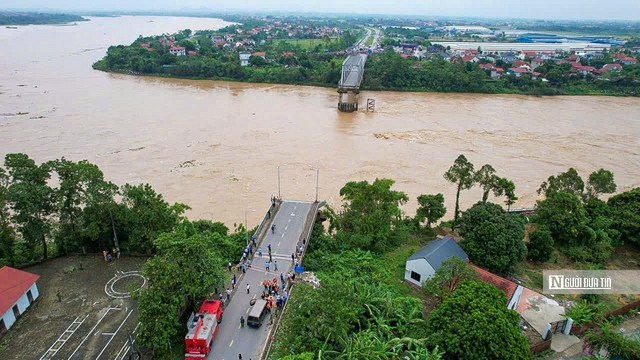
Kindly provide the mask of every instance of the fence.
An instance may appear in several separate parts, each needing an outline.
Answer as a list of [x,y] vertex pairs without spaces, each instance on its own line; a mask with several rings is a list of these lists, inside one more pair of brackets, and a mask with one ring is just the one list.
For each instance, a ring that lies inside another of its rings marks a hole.
[[[262,351],[262,355],[261,360],[267,360],[275,339],[275,335],[279,327],[280,321],[283,317],[286,311],[288,302],[291,300],[288,300],[284,305],[281,311],[279,316],[276,320],[275,326],[271,330],[268,338],[266,342]],[[312,219],[309,226],[309,230],[306,237],[307,241],[306,245],[304,248],[300,257],[300,263],[301,265],[305,253],[309,245],[310,235],[314,227],[319,209],[326,203],[323,201],[319,203],[316,202],[313,214]],[[289,299],[291,299],[293,292],[295,287],[291,287],[289,291]]]
[[[640,309],[640,300],[636,300],[617,309],[611,311],[605,314],[603,318],[608,318],[613,316],[617,316],[625,314],[631,310]],[[583,334],[587,331],[597,326],[597,324],[590,323],[586,323],[579,326],[571,326],[571,333],[578,336]]]
[[552,340],[550,337],[549,339],[534,345],[530,347],[530,352],[532,355],[535,354],[542,352],[549,349],[551,345]]

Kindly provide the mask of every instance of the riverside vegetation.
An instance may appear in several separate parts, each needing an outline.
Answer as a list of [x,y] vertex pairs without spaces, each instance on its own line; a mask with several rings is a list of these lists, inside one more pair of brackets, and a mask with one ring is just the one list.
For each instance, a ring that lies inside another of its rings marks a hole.
[[[317,290],[304,283],[297,284],[277,337],[272,357],[293,360],[366,358],[371,359],[394,359],[406,356],[413,359],[529,359],[527,340],[520,334],[518,313],[505,308],[506,296],[492,285],[478,282],[464,262],[449,261],[417,292],[403,282],[405,259],[444,229],[434,228],[446,213],[443,194],[420,194],[415,218],[407,216],[399,208],[409,200],[404,192],[392,189],[394,180],[378,179],[372,182],[349,182],[340,190],[343,211],[323,210],[330,223],[327,232],[321,223],[315,224],[304,262],[306,270],[315,271],[322,284]],[[182,215],[187,206],[183,204],[168,205],[149,185],[116,185],[106,181],[98,167],[86,161],[73,162],[63,158],[38,165],[25,154],[8,154],[0,171],[0,262],[16,266],[51,255],[87,249],[96,252],[111,247],[112,225],[116,228],[123,252],[143,252],[154,255],[141,270],[149,278],[148,289],[134,294],[139,303],[140,321],[139,344],[155,351],[157,358],[171,358],[183,349],[169,344],[180,344],[185,332],[179,314],[195,307],[225,280],[224,264],[242,254],[246,233],[241,224],[231,235],[225,225],[206,220],[190,221]],[[483,187],[481,201],[462,212],[451,221],[440,222],[439,227],[460,226],[461,244],[474,264],[503,275],[530,256],[548,262],[556,251],[592,268],[601,268],[615,246],[640,243],[640,187],[611,197],[605,202],[597,197],[617,191],[612,172],[602,169],[590,173],[586,184],[574,169],[548,178],[538,190],[545,198],[537,203],[537,214],[528,221],[489,201],[489,194],[505,198],[507,206],[516,199],[514,183],[497,175],[489,163],[478,169],[462,154],[443,176],[459,189],[458,197],[475,185]],[[606,324],[587,338],[593,346],[615,349],[625,346],[623,339],[608,337]],[[438,304],[435,310],[425,310],[422,300],[430,298]],[[47,185],[52,174],[58,177],[58,188]],[[538,235],[525,242],[525,230]]]
[[[249,67],[241,66],[238,53],[233,47],[213,44],[211,35],[236,34],[238,29],[246,33],[247,29],[262,25],[263,22],[254,21],[243,25],[234,25],[215,31],[199,31],[194,34],[188,29],[169,35],[140,37],[129,45],[110,46],[104,58],[93,64],[93,68],[97,70],[194,79],[201,79],[322,86],[335,88],[341,76],[341,65],[346,57],[345,50],[365,33],[360,26],[346,29],[341,35],[316,39],[316,45],[311,48],[305,41],[304,45],[296,45],[296,39],[290,39],[279,33],[267,39],[267,33],[262,32],[246,37],[254,42],[249,48],[255,52],[265,52],[265,58],[251,55]],[[590,74],[572,72],[571,64],[558,64],[550,60],[535,70],[543,75],[534,80],[530,74],[518,76],[511,74],[493,80],[488,70],[481,69],[477,63],[450,62],[437,57],[419,61],[415,58],[405,59],[388,47],[382,54],[370,54],[366,63],[362,89],[375,90],[520,94],[541,95],[582,94],[638,95],[637,88],[640,83],[640,65],[626,65],[620,72],[607,74],[604,78],[595,78]],[[170,53],[168,47],[158,41],[173,36],[176,44],[196,54],[187,56],[177,56]],[[603,59],[593,60],[596,68],[613,61],[610,53]],[[510,67],[508,63],[500,63],[505,68]],[[542,81],[543,76],[550,81]],[[149,44],[148,48],[140,45]]]

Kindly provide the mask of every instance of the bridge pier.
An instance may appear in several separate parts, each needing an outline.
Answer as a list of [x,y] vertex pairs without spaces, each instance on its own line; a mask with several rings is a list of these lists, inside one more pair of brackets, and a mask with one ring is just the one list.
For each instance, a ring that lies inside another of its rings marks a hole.
[[350,90],[338,89],[339,94],[338,109],[342,112],[353,112],[358,111],[358,96],[359,90]]

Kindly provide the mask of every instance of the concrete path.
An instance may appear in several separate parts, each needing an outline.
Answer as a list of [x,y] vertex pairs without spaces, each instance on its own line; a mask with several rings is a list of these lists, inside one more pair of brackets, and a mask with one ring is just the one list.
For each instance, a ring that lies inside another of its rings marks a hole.
[[[250,307],[250,299],[258,298],[263,290],[262,281],[277,276],[280,282],[279,275],[288,271],[292,271],[292,264],[291,255],[295,250],[304,228],[306,219],[313,204],[309,202],[283,201],[272,223],[276,225],[276,233],[268,231],[262,240],[261,246],[263,251],[263,256],[259,257],[255,251],[252,261],[252,268],[247,271],[236,287],[236,291],[232,296],[231,301],[227,303],[218,333],[212,345],[212,349],[207,360],[236,360],[241,353],[244,360],[257,360],[261,354],[270,330],[269,317],[265,317],[263,325],[258,328],[253,328],[246,325],[241,329],[240,324],[240,317],[243,316],[246,320]],[[265,262],[269,260],[267,245],[271,244],[273,260],[277,262],[279,271],[275,272],[272,263],[268,273],[265,269]],[[246,285],[250,284],[250,291],[247,295]]]

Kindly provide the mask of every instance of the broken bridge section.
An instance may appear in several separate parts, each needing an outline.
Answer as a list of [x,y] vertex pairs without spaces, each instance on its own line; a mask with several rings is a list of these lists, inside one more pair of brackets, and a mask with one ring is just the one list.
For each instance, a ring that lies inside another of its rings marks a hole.
[[338,85],[339,100],[338,105],[338,109],[343,112],[353,112],[358,110],[358,98],[359,88],[362,82],[367,55],[365,54],[349,55],[343,63],[341,79]]

